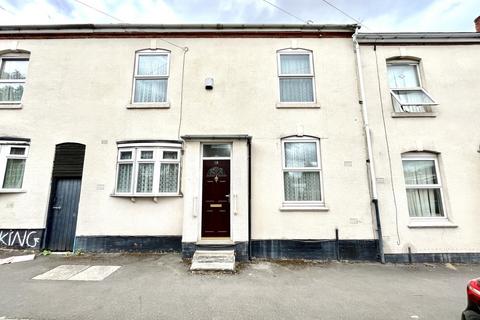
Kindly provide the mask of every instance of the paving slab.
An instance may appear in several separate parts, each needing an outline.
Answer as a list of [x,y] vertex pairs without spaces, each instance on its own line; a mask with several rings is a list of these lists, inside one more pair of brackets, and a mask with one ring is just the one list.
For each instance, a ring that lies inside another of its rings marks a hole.
[[121,267],[122,266],[92,266],[87,269],[79,273],[78,273],[67,280],[80,281],[101,281],[103,280]]
[[[31,254],[29,255],[17,255],[10,257],[2,259],[0,259],[0,265],[4,264],[8,264],[12,263],[29,261],[34,260],[35,256],[35,254]],[[1,320],[1,317],[0,319]]]
[[32,279],[36,280],[67,280],[82,271],[88,268],[90,266],[86,265],[61,265],[51,270],[37,276]]

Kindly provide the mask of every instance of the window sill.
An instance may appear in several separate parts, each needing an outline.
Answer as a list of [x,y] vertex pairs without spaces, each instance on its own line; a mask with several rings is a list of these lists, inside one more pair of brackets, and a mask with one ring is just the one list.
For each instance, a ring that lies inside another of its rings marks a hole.
[[170,108],[170,102],[164,102],[160,103],[135,103],[129,104],[125,107],[128,109],[166,109]]
[[433,118],[437,117],[437,113],[435,112],[392,112],[391,116],[393,117],[391,118]]
[[314,103],[315,102],[303,103],[300,102],[296,103],[292,102],[292,103],[281,102],[277,102],[276,104],[276,108],[279,109],[320,109],[320,104]]
[[162,197],[180,197],[184,196],[180,193],[178,194],[124,194],[114,193],[109,196],[115,197],[119,197],[136,198],[143,198]]
[[417,221],[411,220],[409,224],[408,223],[408,228],[455,228],[459,227],[446,219],[441,219],[437,221],[433,220],[425,220]]
[[23,104],[19,103],[0,103],[0,109],[21,109],[23,108]]
[[10,190],[6,189],[0,189],[0,194],[7,194],[22,193],[26,193],[27,191],[23,189]]
[[329,211],[329,208],[325,206],[283,206],[278,210],[283,211],[320,211]]
[[110,195],[111,197],[124,198],[130,199],[131,202],[135,203],[137,199],[141,198],[143,199],[147,198],[145,199],[151,198],[153,202],[158,203],[158,198],[178,198],[183,197],[183,194],[179,193],[181,194],[166,194],[146,195],[142,195],[122,194],[112,194]]

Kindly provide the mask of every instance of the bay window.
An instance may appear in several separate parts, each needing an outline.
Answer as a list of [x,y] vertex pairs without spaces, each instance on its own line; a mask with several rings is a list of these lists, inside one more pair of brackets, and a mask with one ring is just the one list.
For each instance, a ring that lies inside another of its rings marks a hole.
[[431,106],[436,104],[433,99],[422,86],[419,68],[419,63],[416,61],[401,61],[391,61],[387,64],[388,78],[392,100],[395,112],[407,112],[416,113],[431,112]]
[[6,144],[0,143],[0,192],[14,192],[22,190],[26,159],[27,159],[29,145],[20,144]]
[[179,195],[180,157],[180,150],[174,147],[164,146],[152,145],[119,146],[118,152],[117,165],[116,186],[115,191],[115,195],[138,196]]
[[296,49],[289,49],[287,50],[282,50],[278,52],[278,70],[280,93],[280,102],[291,103],[299,102],[302,103],[311,103],[315,102],[313,60],[311,51]]
[[438,160],[436,154],[424,153],[407,153],[402,156],[403,167],[406,189],[409,214],[410,218],[444,218],[445,216],[443,201],[443,194],[441,181],[439,172]]
[[299,137],[297,138],[287,138],[282,140],[283,160],[284,206],[323,206],[322,183],[322,176],[319,146],[319,140],[314,138]]
[[170,52],[163,50],[143,50],[136,53],[132,102],[135,104],[161,103],[167,101],[167,89],[169,74],[169,64]]

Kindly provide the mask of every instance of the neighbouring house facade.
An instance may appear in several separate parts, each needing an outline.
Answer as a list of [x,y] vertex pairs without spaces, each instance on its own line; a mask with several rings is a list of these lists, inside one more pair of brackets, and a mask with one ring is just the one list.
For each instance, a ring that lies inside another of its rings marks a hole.
[[480,113],[478,109],[480,98],[479,72],[480,68],[480,26],[477,25],[477,32],[463,33],[425,33],[363,34],[358,37],[361,48],[362,65],[370,126],[372,130],[373,149],[384,246],[387,261],[462,261],[478,260],[480,245],[480,235],[478,231],[480,198]]
[[187,259],[199,248],[224,246],[234,248],[237,259],[266,258],[346,259],[396,261],[444,259],[480,261],[480,236],[474,231],[480,184],[479,113],[474,109],[480,90],[474,90],[480,39],[477,33],[457,35],[457,43],[390,42],[384,34],[357,35],[357,25],[72,25],[50,26],[0,27],[0,246],[70,251],[180,251]]

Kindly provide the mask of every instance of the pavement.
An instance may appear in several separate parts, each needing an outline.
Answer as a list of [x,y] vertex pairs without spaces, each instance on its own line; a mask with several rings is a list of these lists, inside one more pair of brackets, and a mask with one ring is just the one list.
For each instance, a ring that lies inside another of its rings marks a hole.
[[[469,279],[480,276],[480,265],[462,265],[424,264],[402,265],[370,263],[281,261],[277,262],[259,261],[240,265],[236,273],[193,273],[188,270],[190,265],[182,260],[180,254],[108,254],[69,256],[58,255],[38,256],[32,261],[0,265],[0,319],[27,319],[31,320],[50,319],[269,319],[459,319],[466,304],[466,284]],[[52,270],[60,266],[73,266],[68,269],[78,269],[78,275],[70,275],[86,281],[73,281],[66,276],[64,280],[32,279],[43,274],[52,275]],[[92,272],[86,277],[79,273],[93,266],[117,266],[94,281],[89,281]],[[0,252],[0,259],[10,253]]]

